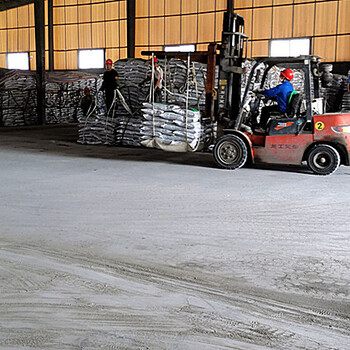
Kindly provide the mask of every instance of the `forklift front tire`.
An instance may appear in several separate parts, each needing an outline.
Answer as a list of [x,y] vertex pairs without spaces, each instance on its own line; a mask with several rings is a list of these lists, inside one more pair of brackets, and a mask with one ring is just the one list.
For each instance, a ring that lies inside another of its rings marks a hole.
[[320,175],[329,175],[335,172],[338,168],[340,164],[340,156],[338,151],[333,147],[329,145],[325,144],[320,144],[313,147],[309,152],[307,156],[307,165],[315,174]]
[[241,168],[246,163],[248,156],[248,152],[247,147],[243,140],[239,136],[229,134],[221,137],[217,142],[213,150],[213,156],[215,161],[218,166],[224,169],[228,169],[232,170],[234,169]]

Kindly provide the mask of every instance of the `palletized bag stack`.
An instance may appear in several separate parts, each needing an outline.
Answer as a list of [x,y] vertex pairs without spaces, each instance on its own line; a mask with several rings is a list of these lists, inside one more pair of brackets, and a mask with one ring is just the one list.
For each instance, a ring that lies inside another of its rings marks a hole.
[[201,120],[201,115],[199,111],[189,107],[187,110],[176,105],[156,103],[154,104],[144,103],[142,111],[143,113],[143,120],[141,129],[141,133],[143,141],[142,144],[148,147],[153,147],[167,150],[178,151],[194,151],[198,149],[203,139]]
[[[205,109],[205,85],[207,73],[207,68],[206,64],[195,62],[190,63],[190,66],[188,70],[187,62],[177,59],[172,59],[167,62],[163,60],[160,62],[166,74],[167,85],[166,102],[169,103],[182,105],[186,105],[187,93],[187,77],[189,82],[188,91],[188,106],[195,108],[203,112]],[[216,71],[216,85],[217,87],[218,75],[218,68]]]
[[82,92],[86,86],[90,89],[92,94],[95,94],[101,82],[101,80],[98,76],[83,72],[77,72],[70,71],[66,72],[58,72],[48,73],[46,84],[46,123],[52,124],[53,123],[66,123],[77,122],[82,116],[82,111],[80,107]]
[[326,87],[321,87],[320,91],[321,95],[326,101],[326,112],[334,112],[339,111],[342,107],[342,98],[346,88],[346,77],[338,74],[333,74],[332,79],[328,83]]
[[345,92],[343,96],[342,103],[342,112],[350,112],[350,93]]
[[[120,145],[137,146],[141,146],[141,141],[142,141],[140,132],[142,117],[142,103],[148,100],[150,89],[150,83],[146,78],[151,74],[150,69],[151,67],[148,61],[137,59],[132,59],[128,60],[120,60],[115,63],[115,67],[119,75],[121,96],[118,95],[115,123],[115,142]],[[121,101],[121,98],[130,110],[127,110]]]
[[[134,146],[141,146],[142,141],[150,138],[149,131],[149,121],[145,120],[143,110],[143,104],[151,99],[150,95],[151,75],[152,68],[148,61],[136,59],[116,61],[115,66],[118,73],[120,82],[116,105],[107,116],[102,92],[99,96],[96,108],[90,116],[81,118],[79,126],[79,143],[97,144],[101,143]],[[186,105],[187,89],[187,66],[182,60],[169,60],[165,65],[165,61],[159,61],[164,71],[164,79],[163,100],[167,99],[182,105]],[[200,107],[204,110],[205,102],[205,83],[206,69],[205,65],[191,65],[191,75],[188,91],[188,106]],[[193,134],[193,125],[189,124],[189,131],[187,137],[190,144],[197,140],[203,143],[209,143],[212,138],[214,130],[211,122],[198,118],[195,138]],[[185,142],[184,126],[178,125],[171,119],[162,118],[163,131],[162,138],[166,142]],[[177,112],[182,113],[183,109],[178,106]],[[187,114],[193,114],[192,110]]]
[[91,113],[86,116],[82,115],[79,121],[78,139],[78,143],[95,145],[98,144],[114,144],[114,130],[113,121],[109,120],[106,111],[103,94],[104,93],[100,92],[96,96],[94,104],[91,108]]
[[35,72],[0,69],[0,125],[5,126],[15,126],[34,125],[38,123],[37,112],[37,104],[36,81]]

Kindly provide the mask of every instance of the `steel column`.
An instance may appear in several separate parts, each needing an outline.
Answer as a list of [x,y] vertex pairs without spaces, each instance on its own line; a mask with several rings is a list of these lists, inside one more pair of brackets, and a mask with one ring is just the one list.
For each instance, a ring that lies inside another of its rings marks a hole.
[[44,6],[44,0],[35,0],[35,27],[36,49],[36,69],[37,91],[37,103],[38,123],[41,125],[45,123],[45,23],[44,19],[45,15]]
[[129,58],[134,58],[135,56],[135,0],[127,0],[127,54]]
[[53,0],[48,0],[48,32],[49,52],[49,70],[52,71],[54,70],[54,47],[53,49],[54,44],[53,37]]
[[206,117],[209,117],[213,122],[214,118],[214,100],[215,80],[216,62],[216,58],[217,44],[213,43],[211,43],[208,48],[207,68],[206,91],[206,96],[205,113]]

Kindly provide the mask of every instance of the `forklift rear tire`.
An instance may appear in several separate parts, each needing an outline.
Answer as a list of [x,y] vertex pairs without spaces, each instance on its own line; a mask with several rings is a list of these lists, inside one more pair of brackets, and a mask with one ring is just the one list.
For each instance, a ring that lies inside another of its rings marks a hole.
[[333,147],[329,145],[325,144],[320,144],[313,147],[309,152],[307,158],[307,162],[308,166],[315,174],[320,175],[329,175],[335,172],[338,168],[340,164],[340,156],[338,151]]
[[217,142],[213,150],[214,159],[217,165],[222,168],[231,170],[235,169],[240,168],[246,163],[248,156],[247,146],[241,138],[235,135],[223,135]]

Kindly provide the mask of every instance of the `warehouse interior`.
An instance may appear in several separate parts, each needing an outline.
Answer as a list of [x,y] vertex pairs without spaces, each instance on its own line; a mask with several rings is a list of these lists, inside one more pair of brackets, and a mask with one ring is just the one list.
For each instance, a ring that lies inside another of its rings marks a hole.
[[[348,200],[350,151],[350,0],[0,0],[0,221],[2,225],[0,232],[0,349],[222,350],[227,349],[256,350],[269,349],[346,350],[350,349],[350,255],[348,215],[350,205]],[[266,93],[286,83],[292,86],[282,112],[277,94],[273,103]],[[271,113],[263,124],[264,112],[277,106],[280,111]],[[108,73],[113,74],[113,88],[107,86]]]

